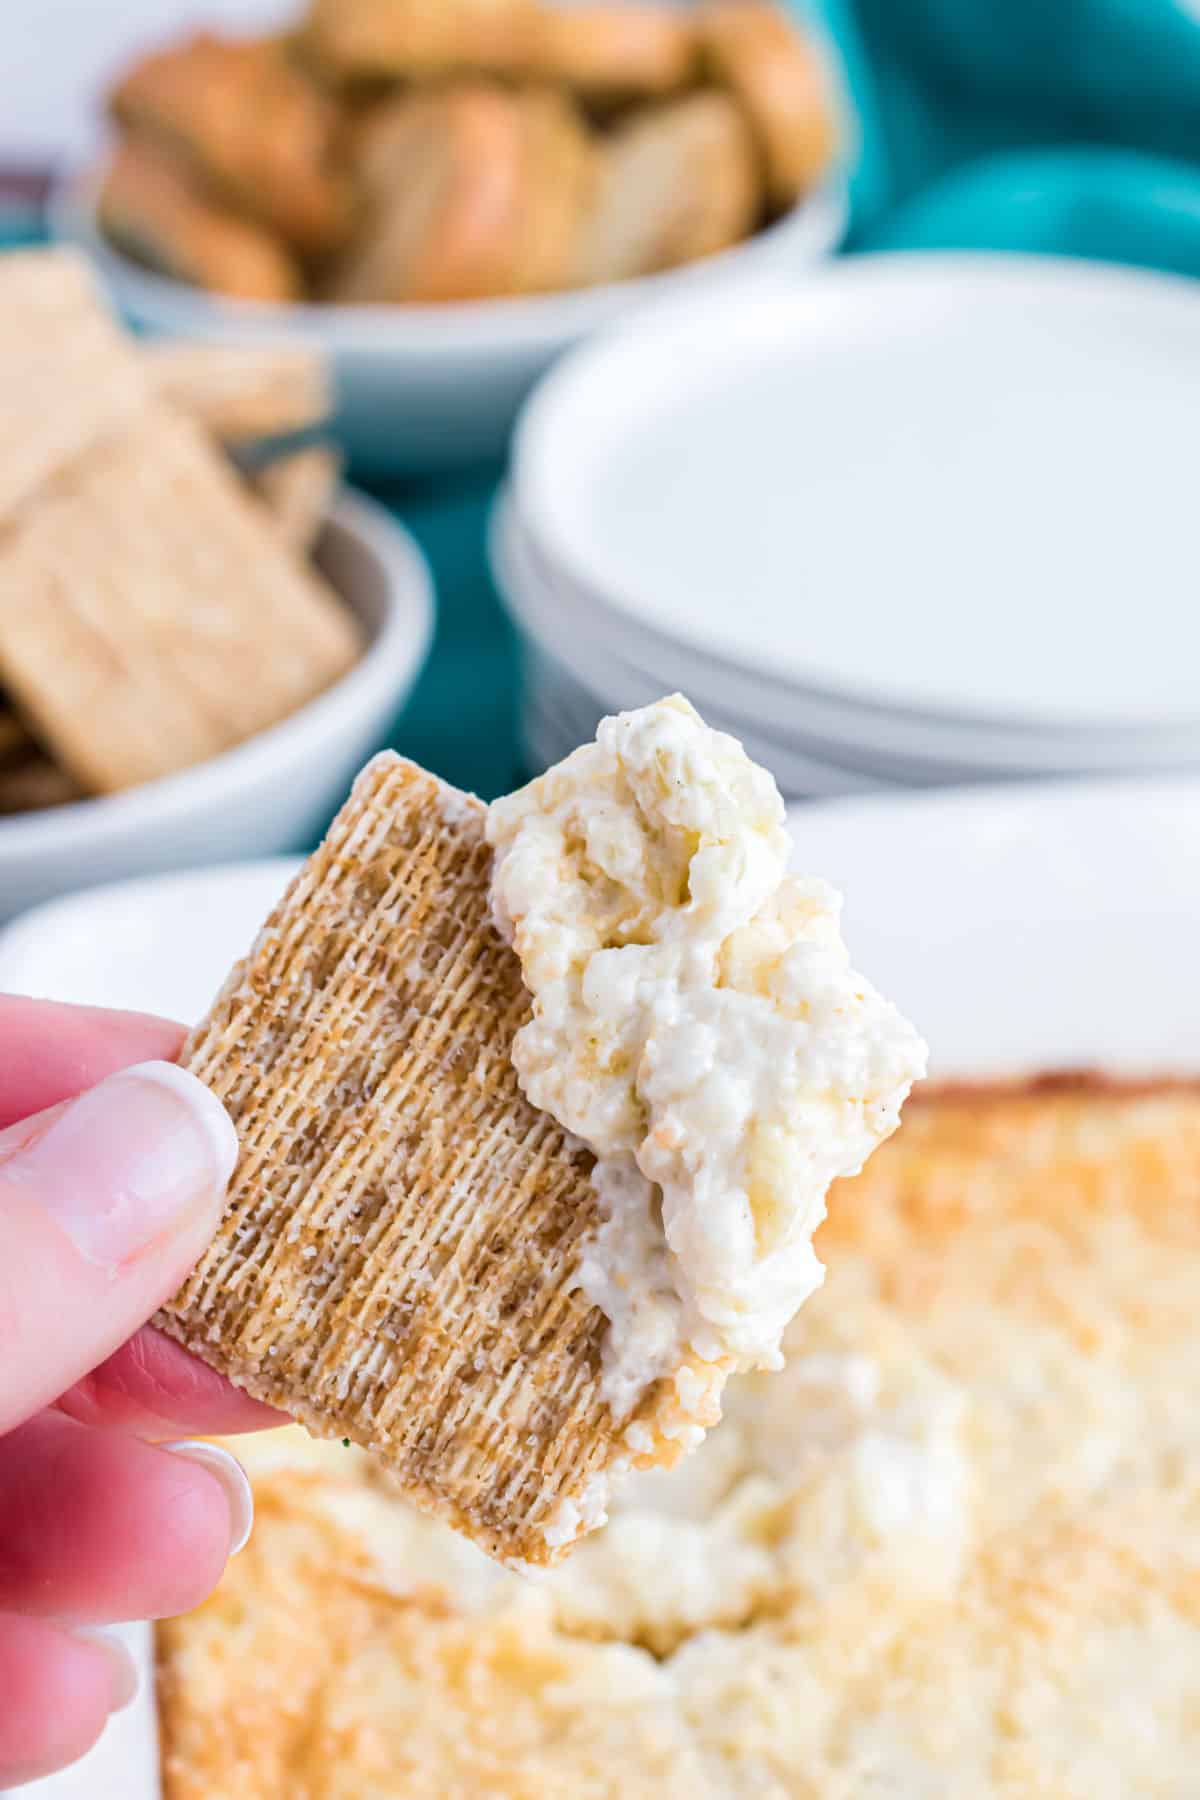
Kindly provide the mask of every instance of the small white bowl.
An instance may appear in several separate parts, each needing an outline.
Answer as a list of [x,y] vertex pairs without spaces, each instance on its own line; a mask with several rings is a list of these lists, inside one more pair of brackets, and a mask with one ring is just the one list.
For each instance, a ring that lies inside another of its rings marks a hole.
[[740,283],[750,275],[796,272],[834,251],[848,218],[845,180],[835,177],[771,227],[724,252],[658,276],[557,294],[450,304],[361,306],[271,305],[223,298],[151,272],[109,244],[97,223],[95,171],[64,177],[51,197],[49,216],[53,235],[83,247],[97,263],[116,301],[128,317],[155,333],[240,344],[285,338],[311,343],[327,355],[335,371],[337,397],[336,433],[356,469],[380,474],[461,466],[503,454],[519,406],[534,382],[563,350],[647,301]]
[[340,803],[356,770],[385,739],[424,662],[431,637],[434,611],[432,581],[416,542],[382,509],[358,495],[343,492],[330,509],[318,550],[319,565],[365,628],[366,649],[355,667],[336,684],[288,718],[219,756],[174,775],[119,793],[25,815],[0,818],[0,920],[68,891],[129,876],[290,851],[307,846]]

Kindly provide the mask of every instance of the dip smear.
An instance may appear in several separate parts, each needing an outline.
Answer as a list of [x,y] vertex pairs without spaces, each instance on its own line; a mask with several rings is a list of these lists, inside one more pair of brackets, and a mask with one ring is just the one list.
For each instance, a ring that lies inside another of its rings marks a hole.
[[601,1222],[582,1248],[578,1285],[611,1322],[604,1349],[604,1394],[617,1418],[626,1418],[653,1381],[680,1370],[685,1353],[737,1369],[779,1367],[782,1331],[824,1276],[811,1244],[832,1180],[857,1173],[874,1148],[894,1131],[912,1083],[925,1073],[926,1048],[907,1020],[852,968],[839,928],[840,898],[824,881],[787,874],[792,848],[776,783],[731,737],[710,729],[679,695],[601,722],[595,741],[489,811],[494,922],[519,957],[534,1013],[513,1041],[513,1062],[526,1097],[594,1151]]

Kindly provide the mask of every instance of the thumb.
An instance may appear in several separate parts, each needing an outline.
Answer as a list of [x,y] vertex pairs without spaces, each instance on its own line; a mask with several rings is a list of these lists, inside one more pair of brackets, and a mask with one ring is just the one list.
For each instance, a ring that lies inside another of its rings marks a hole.
[[80,1096],[0,1132],[0,1434],[54,1399],[123,1343],[180,1284],[214,1232],[238,1151],[234,1127],[219,1101],[195,1077],[167,1062],[148,1062],[119,1071]]

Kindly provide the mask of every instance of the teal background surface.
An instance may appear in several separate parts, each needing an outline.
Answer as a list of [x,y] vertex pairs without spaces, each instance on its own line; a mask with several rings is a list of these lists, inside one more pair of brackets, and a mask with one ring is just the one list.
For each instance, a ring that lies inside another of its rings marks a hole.
[[399,483],[372,487],[416,537],[430,562],[437,589],[438,623],[430,660],[392,736],[393,746],[446,779],[489,800],[517,786],[532,772],[521,767],[516,730],[518,676],[515,643],[488,572],[485,543],[488,513],[502,470],[488,467],[450,481]]
[[1080,255],[1200,275],[1200,6],[1182,0],[814,0],[810,7],[837,46],[861,128],[855,161],[851,249],[984,248]]
[[[1200,276],[1200,0],[886,0],[795,0],[796,9],[816,18],[834,46],[857,123],[850,152],[852,219],[848,252],[960,248],[1045,252],[1139,264]],[[374,484],[372,489],[415,534],[433,566],[440,620],[431,660],[391,739],[395,745],[448,779],[490,798],[522,777],[515,728],[517,671],[514,646],[485,565],[485,520],[501,469],[489,466],[450,479]],[[36,221],[10,219],[8,241],[36,237]]]

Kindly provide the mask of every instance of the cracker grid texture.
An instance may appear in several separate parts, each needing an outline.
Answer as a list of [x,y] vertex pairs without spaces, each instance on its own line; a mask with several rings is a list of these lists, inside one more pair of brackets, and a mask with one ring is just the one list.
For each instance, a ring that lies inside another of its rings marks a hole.
[[633,1459],[598,1389],[605,1318],[572,1286],[581,1241],[597,1219],[589,1155],[521,1096],[508,1052],[530,1006],[517,961],[490,925],[484,806],[389,753],[365,769],[343,811],[184,1050],[184,1064],[216,1090],[237,1122],[242,1150],[225,1219],[213,1245],[161,1318],[165,1329],[253,1394],[290,1412],[320,1436],[345,1436],[380,1455],[415,1502],[450,1521],[501,1561],[550,1563],[563,1549],[544,1530],[564,1500],[583,1507],[596,1479],[626,1467],[675,1460],[682,1422],[714,1423],[723,1371],[715,1366],[684,1388],[697,1396],[684,1415],[671,1380],[650,1389],[637,1415],[649,1447]]

